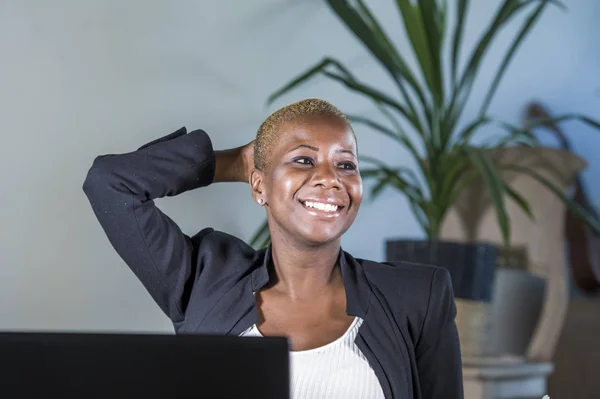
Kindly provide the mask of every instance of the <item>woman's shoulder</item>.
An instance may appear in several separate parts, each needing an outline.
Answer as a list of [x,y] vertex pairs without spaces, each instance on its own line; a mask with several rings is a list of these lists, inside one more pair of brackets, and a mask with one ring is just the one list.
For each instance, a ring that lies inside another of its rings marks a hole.
[[414,263],[404,261],[380,262],[362,259],[355,259],[364,272],[372,291],[383,295],[396,310],[410,313],[426,311],[432,302],[437,302],[443,297],[448,295],[452,296],[452,287],[449,272],[445,268],[432,265]]
[[452,286],[449,273],[445,268],[429,265],[401,261],[395,262],[380,262],[357,259],[357,263],[361,267],[368,282],[371,293],[371,307],[382,308],[389,308],[383,312],[391,311],[395,315],[400,329],[407,331],[416,342],[421,335],[426,319],[435,319],[434,324],[439,324],[455,316],[455,310]]
[[419,290],[426,289],[427,293],[431,285],[434,280],[441,277],[443,279],[448,272],[445,268],[440,267],[433,265],[402,261],[392,261],[380,262],[363,259],[358,259],[368,279],[394,288],[403,287]]
[[265,250],[257,250],[238,237],[209,227],[202,230],[195,235],[191,237],[191,243],[197,255],[196,263],[204,268],[213,269],[220,273],[234,273],[243,272],[252,267],[258,262],[262,262]]

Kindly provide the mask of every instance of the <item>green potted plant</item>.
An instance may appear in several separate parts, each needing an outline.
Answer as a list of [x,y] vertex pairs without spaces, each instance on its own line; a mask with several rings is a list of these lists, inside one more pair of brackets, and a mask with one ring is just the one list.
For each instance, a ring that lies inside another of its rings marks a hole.
[[[394,92],[384,92],[359,79],[340,61],[330,57],[325,58],[268,97],[269,103],[315,76],[321,75],[340,83],[350,91],[369,99],[381,113],[380,119],[357,115],[348,115],[354,126],[366,126],[393,139],[413,157],[416,165],[415,170],[402,166],[392,166],[374,157],[362,156],[361,161],[373,167],[360,169],[363,178],[376,180],[370,194],[375,197],[388,187],[399,190],[406,196],[413,213],[426,236],[427,240],[402,240],[388,243],[388,261],[400,257],[404,260],[435,264],[446,267],[452,275],[456,297],[489,302],[495,264],[495,246],[484,243],[459,243],[440,240],[440,232],[444,219],[463,189],[475,178],[483,182],[494,208],[505,245],[510,244],[510,224],[504,197],[512,198],[531,218],[532,213],[525,198],[502,179],[500,173],[503,168],[528,175],[546,186],[563,200],[569,210],[587,224],[596,233],[600,232],[600,222],[582,208],[565,196],[561,190],[533,169],[518,165],[498,165],[493,162],[492,151],[516,145],[538,146],[536,139],[529,132],[490,116],[488,112],[491,101],[507,68],[520,45],[550,3],[561,4],[550,0],[504,0],[479,38],[463,68],[459,65],[469,0],[458,0],[450,2],[457,17],[455,26],[451,29],[447,26],[448,2],[433,0],[395,0],[403,27],[417,63],[417,68],[411,68],[403,55],[394,45],[364,0],[327,0],[328,5],[348,29],[368,50],[394,82]],[[498,67],[476,117],[463,126],[459,125],[483,59],[503,27],[523,12],[527,15]],[[491,125],[504,129],[507,134],[492,142],[475,145],[473,139],[478,132]],[[251,245],[264,246],[269,243],[268,228],[264,223],[251,240]],[[552,122],[575,118],[599,128],[597,122],[578,114],[554,118]],[[445,46],[450,46],[450,57],[444,57]]]

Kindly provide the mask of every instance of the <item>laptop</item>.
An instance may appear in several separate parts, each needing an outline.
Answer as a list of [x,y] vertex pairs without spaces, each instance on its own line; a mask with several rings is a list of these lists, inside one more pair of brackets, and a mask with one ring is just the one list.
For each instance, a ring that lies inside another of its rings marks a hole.
[[249,398],[276,399],[289,398],[289,376],[288,343],[285,338],[269,337],[265,338],[199,335],[111,334],[83,333],[10,333],[0,333],[0,399],[23,398],[126,398],[130,399],[175,398]]

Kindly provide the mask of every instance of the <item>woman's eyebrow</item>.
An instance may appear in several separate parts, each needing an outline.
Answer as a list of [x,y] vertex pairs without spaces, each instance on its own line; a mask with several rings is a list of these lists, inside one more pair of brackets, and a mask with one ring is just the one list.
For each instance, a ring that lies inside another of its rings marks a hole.
[[302,144],[300,145],[299,145],[290,150],[289,152],[292,152],[300,148],[307,148],[316,152],[320,151],[318,147],[311,146],[306,144]]
[[337,152],[335,153],[346,153],[351,155],[355,158],[357,158],[353,151],[345,149],[340,149],[335,151]]
[[[301,144],[288,151],[292,152],[300,148],[306,148],[316,152],[318,152],[320,148],[306,144]],[[357,158],[353,151],[351,150],[343,149],[339,149],[334,152],[339,153],[346,153],[351,155],[355,158]]]

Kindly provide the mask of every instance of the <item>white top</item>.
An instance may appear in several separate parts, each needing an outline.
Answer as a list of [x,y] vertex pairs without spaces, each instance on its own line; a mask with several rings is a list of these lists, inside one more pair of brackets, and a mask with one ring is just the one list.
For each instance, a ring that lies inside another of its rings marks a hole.
[[[383,399],[384,395],[380,384],[373,370],[364,356],[354,342],[363,319],[356,317],[346,332],[333,342],[318,348],[302,351],[290,351],[290,399]],[[247,337],[263,337],[255,324],[239,335]]]

